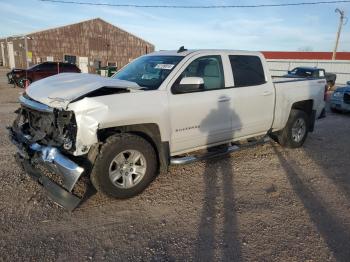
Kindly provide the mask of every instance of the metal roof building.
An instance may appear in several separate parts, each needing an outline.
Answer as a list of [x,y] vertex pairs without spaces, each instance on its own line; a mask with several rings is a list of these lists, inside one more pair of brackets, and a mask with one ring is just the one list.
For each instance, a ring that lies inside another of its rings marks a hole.
[[114,65],[120,68],[138,56],[154,51],[154,45],[103,20],[99,18],[94,19],[60,27],[45,30],[16,36],[12,36],[0,39],[0,59],[4,66],[11,68],[18,67],[25,68],[31,65],[47,61],[57,61],[69,62],[75,64],[84,72],[95,72],[97,67],[109,65]]

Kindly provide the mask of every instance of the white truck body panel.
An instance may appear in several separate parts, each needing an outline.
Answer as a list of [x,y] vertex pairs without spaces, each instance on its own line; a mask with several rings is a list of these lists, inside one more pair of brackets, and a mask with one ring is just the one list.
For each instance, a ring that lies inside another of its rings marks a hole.
[[89,98],[85,98],[69,105],[67,110],[73,110],[76,116],[77,126],[77,143],[75,155],[80,155],[85,152],[84,147],[89,147],[97,142],[97,130],[107,128],[122,126],[141,124],[154,123],[158,125],[160,132],[162,141],[169,141],[169,137],[170,131],[168,119],[167,94],[164,91],[156,90],[151,92],[147,92],[143,91],[131,93],[126,93]]
[[325,105],[324,98],[324,92],[320,92],[320,89],[324,91],[326,83],[325,79],[308,80],[302,79],[298,82],[299,81],[284,81],[283,78],[281,82],[277,81],[276,80],[275,87],[276,98],[274,120],[272,128],[276,131],[283,129],[288,119],[290,110],[295,102],[313,99],[313,110],[316,110],[316,119],[320,116],[323,109]]
[[117,88],[137,90],[141,88],[136,83],[132,82],[102,77],[98,75],[74,73],[61,73],[32,83],[26,92],[28,95],[37,101],[54,108],[62,109],[66,109],[70,102],[86,94],[103,87]]
[[[143,91],[136,83],[86,74],[61,74],[41,80],[32,84],[29,88],[27,94],[33,99],[54,108],[72,110],[75,114],[77,125],[76,150],[73,155],[81,155],[86,154],[88,148],[98,142],[97,135],[97,130],[107,128],[150,123],[155,124],[159,127],[162,142],[169,142],[171,156],[230,141],[265,134],[272,128],[275,132],[284,128],[293,104],[300,101],[313,100],[313,109],[318,117],[324,107],[323,95],[325,80],[288,81],[274,84],[269,73],[265,60],[261,54],[256,52],[217,50],[203,50],[199,51],[187,51],[179,53],[175,51],[158,52],[148,55],[168,55],[184,57],[166,78],[157,90]],[[176,95],[172,93],[171,88],[175,81],[187,66],[197,58],[210,55],[221,55],[226,87],[222,89]],[[244,55],[257,56],[261,59],[265,75],[266,84],[236,88],[228,55]],[[94,97],[86,97],[74,102],[72,100],[105,86],[110,87],[129,89],[129,93],[113,94]]]

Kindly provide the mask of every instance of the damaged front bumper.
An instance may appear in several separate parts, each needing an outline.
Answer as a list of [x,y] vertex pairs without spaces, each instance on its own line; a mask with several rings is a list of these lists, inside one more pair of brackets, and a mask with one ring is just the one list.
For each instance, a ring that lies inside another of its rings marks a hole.
[[[31,142],[30,138],[19,131],[9,128],[9,135],[12,142],[17,146],[18,150],[16,157],[20,165],[25,171],[29,175],[46,189],[48,193],[48,195],[52,200],[70,211],[77,207],[82,199],[71,192],[84,171],[84,168],[80,166],[64,155],[55,147],[39,145],[41,144]],[[60,183],[58,183],[45,174],[46,173],[37,166],[39,165],[58,176]]]

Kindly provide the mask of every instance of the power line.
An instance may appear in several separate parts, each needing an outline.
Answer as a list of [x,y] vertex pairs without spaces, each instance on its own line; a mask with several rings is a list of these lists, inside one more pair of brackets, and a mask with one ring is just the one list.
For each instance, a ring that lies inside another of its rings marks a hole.
[[231,8],[252,8],[275,7],[299,6],[312,5],[331,4],[340,3],[350,3],[350,0],[326,1],[305,2],[293,3],[269,4],[247,5],[189,5],[151,5],[129,4],[123,4],[101,3],[88,2],[74,1],[52,0],[38,0],[38,1],[55,3],[66,4],[88,5],[93,6],[98,6],[121,7],[145,8],[157,8],[190,9],[208,9]]

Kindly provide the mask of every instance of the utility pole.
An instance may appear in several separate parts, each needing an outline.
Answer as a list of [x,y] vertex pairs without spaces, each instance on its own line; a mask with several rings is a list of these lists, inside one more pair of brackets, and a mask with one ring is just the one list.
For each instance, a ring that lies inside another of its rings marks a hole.
[[25,35],[24,38],[25,52],[26,68],[27,69],[29,68],[28,53],[28,48],[27,35]]
[[336,58],[336,54],[338,47],[339,40],[342,28],[343,24],[344,26],[345,13],[344,11],[337,8],[336,10],[335,8],[335,12],[340,14],[340,20],[336,37],[336,40],[334,49],[332,57],[332,60],[335,60]]

